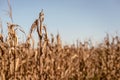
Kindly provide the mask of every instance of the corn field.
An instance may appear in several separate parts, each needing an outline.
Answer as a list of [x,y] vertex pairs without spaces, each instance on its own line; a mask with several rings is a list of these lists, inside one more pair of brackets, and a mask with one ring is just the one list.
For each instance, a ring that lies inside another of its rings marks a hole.
[[[62,45],[62,41],[59,34],[55,37],[52,33],[50,38],[48,38],[48,36],[47,29],[45,25],[43,25],[44,19],[44,14],[43,10],[42,10],[39,15],[38,19],[35,20],[31,26],[28,36],[25,32],[18,24],[11,23],[7,23],[8,32],[7,37],[4,41],[4,37],[5,38],[2,33],[2,23],[0,26],[1,31],[0,36],[0,80],[120,80],[120,37],[116,36],[112,37],[112,41],[110,41],[110,38],[108,34],[106,36],[103,42],[98,45],[97,46],[97,47],[93,46],[92,41],[88,41],[82,42],[77,41],[77,44],[69,45]],[[26,41],[20,43],[18,39],[18,37],[16,33],[17,29],[19,30],[26,35]],[[36,42],[32,35],[33,31],[36,31],[39,39],[37,47],[34,47]]]

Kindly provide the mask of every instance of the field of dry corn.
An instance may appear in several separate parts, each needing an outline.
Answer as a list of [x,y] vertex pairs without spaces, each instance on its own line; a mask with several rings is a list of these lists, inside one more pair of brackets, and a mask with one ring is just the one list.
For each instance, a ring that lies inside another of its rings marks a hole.
[[[2,33],[2,25],[0,26],[1,30],[0,39],[0,80],[120,80],[120,39],[119,35],[117,36],[112,37],[112,41],[110,41],[109,36],[109,35],[106,36],[103,42],[98,45],[96,47],[92,45],[91,41],[86,41],[83,43],[78,41],[76,45],[75,44],[71,45],[62,45],[62,41],[59,34],[58,35],[54,37],[55,36],[51,34],[51,38],[48,38],[48,36],[46,26],[43,25],[44,18],[44,14],[42,10],[39,15],[39,18],[34,21],[30,29],[30,31],[27,37],[25,42],[19,42],[18,37],[16,33],[18,29],[26,35],[24,31],[19,25],[12,23],[7,23],[8,30],[8,34],[6,40]],[[39,38],[38,44],[36,48],[34,46],[35,42],[36,43],[35,39],[33,39],[32,35],[33,31],[36,31]]]

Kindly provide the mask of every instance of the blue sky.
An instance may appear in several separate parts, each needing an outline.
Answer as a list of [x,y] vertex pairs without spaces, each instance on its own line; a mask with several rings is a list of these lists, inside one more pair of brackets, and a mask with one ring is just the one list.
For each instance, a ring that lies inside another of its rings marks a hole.
[[[75,42],[77,39],[81,40],[85,40],[89,38],[91,38],[96,41],[98,41],[103,40],[103,39],[107,32],[112,35],[114,35],[117,30],[118,34],[120,33],[120,0],[9,0],[12,2],[10,2],[12,6],[13,18],[14,23],[16,23],[22,26],[26,33],[28,33],[31,25],[34,21],[39,15],[40,10],[44,8],[45,18],[44,24],[47,25],[48,33],[50,34],[52,33],[56,35],[58,31],[60,34],[63,42],[68,44],[71,43]],[[5,10],[8,10],[7,0],[0,0],[0,17],[2,20],[5,34],[7,30],[6,23],[6,22],[10,22],[10,20],[8,16],[6,15]]]

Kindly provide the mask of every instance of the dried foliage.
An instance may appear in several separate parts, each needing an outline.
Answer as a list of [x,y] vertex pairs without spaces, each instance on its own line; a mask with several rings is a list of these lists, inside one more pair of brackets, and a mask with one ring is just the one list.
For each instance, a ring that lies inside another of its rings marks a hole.
[[[32,25],[29,33],[25,43],[24,42],[19,44],[19,42],[17,36],[15,27],[18,27],[18,24],[8,23],[8,34],[7,41],[4,41],[3,38],[2,34],[0,34],[0,80],[15,80],[13,79],[20,80],[120,80],[120,37],[118,36],[113,37],[112,43],[111,41],[110,43],[109,35],[107,35],[102,43],[96,47],[93,46],[91,40],[87,41],[84,42],[84,43],[77,41],[77,45],[73,44],[74,45],[64,45],[63,47],[59,33],[55,38],[52,33],[51,35],[51,39],[48,38],[47,28],[43,24],[44,19],[44,15],[43,10],[42,10],[39,16]],[[36,30],[38,34],[39,40],[37,48],[34,48],[34,41],[35,41],[32,37],[32,33],[35,29]]]
[[8,4],[8,8],[9,8],[7,12],[12,22],[13,22],[12,12],[12,8],[10,2],[10,0],[7,0]]

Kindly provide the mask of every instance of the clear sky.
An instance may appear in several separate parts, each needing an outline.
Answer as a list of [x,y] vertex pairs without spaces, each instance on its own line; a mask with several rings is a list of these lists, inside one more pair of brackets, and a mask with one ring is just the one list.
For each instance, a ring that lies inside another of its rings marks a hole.
[[[94,40],[103,40],[104,37],[106,33],[107,32],[112,35],[114,35],[117,30],[118,34],[120,33],[120,0],[9,0],[12,2],[10,2],[12,6],[13,18],[14,23],[16,23],[22,26],[26,33],[28,33],[29,30],[31,25],[34,21],[39,15],[39,11],[40,13],[41,9],[44,9],[45,16],[45,20],[44,24],[47,25],[48,32],[49,34],[52,33],[56,35],[57,33],[58,32],[59,32],[64,43],[72,43],[78,39],[80,40],[84,40],[90,38],[91,38]],[[4,30],[4,34],[6,31],[6,22],[9,22],[10,20],[8,16],[6,15],[5,10],[8,10],[7,0],[0,0],[0,18],[2,19]]]

